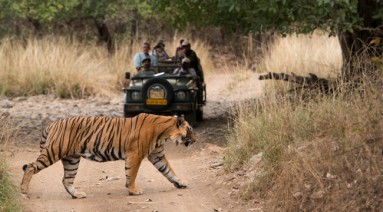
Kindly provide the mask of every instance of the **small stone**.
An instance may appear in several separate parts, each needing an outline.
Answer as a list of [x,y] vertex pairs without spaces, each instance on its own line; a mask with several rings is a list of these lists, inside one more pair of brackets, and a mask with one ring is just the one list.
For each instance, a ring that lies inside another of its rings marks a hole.
[[244,171],[240,171],[236,174],[239,176],[244,176],[245,174],[245,172]]
[[327,173],[326,176],[328,179],[335,179],[336,177],[337,176],[330,174],[332,173]]
[[29,199],[29,195],[27,194],[21,194],[22,197],[26,199]]
[[221,212],[222,210],[222,208],[214,208],[214,211],[217,212]]
[[107,176],[106,181],[110,181],[119,180],[120,178],[118,176],[110,177]]
[[248,163],[252,165],[254,165],[258,164],[261,160],[263,156],[263,152],[261,152],[257,154],[252,156]]
[[301,198],[303,196],[302,192],[297,192],[292,195],[296,198]]
[[310,198],[315,199],[322,199],[324,196],[325,192],[323,191],[319,191],[315,193],[310,196]]
[[13,107],[12,103],[8,100],[3,100],[2,107],[5,108],[12,108]]
[[216,169],[222,166],[223,166],[223,162],[217,162],[213,163],[210,167]]
[[304,187],[307,189],[305,190],[310,190],[311,189],[311,185],[310,184],[306,184],[305,182]]

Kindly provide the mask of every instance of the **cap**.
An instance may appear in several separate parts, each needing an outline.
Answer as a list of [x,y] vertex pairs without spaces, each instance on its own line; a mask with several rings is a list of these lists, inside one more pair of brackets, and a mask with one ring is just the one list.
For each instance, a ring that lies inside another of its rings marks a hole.
[[144,57],[146,58],[142,59],[141,63],[142,61],[142,63],[147,60],[149,60],[149,63],[151,61],[150,57]]
[[187,41],[185,39],[182,43],[182,46],[187,46],[191,44]]
[[182,63],[190,63],[190,59],[188,58],[183,58],[182,61]]

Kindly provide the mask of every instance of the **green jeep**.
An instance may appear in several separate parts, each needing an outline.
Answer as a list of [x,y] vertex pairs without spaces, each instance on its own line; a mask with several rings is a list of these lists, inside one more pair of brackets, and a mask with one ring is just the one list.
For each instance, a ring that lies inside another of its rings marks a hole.
[[206,85],[198,80],[194,82],[191,75],[177,75],[173,74],[174,69],[180,66],[180,62],[169,61],[165,61],[156,66],[157,74],[151,75],[142,75],[138,74],[130,78],[130,72],[127,72],[125,78],[130,80],[129,86],[123,89],[125,94],[124,99],[124,117],[132,117],[142,112],[163,115],[184,115],[187,121],[193,125],[203,120],[203,107],[206,102]]

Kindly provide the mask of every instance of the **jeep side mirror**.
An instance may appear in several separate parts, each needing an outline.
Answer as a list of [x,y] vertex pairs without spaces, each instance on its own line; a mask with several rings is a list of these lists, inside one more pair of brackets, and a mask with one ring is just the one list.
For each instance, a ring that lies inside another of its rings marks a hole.
[[125,79],[130,79],[130,72],[125,72]]

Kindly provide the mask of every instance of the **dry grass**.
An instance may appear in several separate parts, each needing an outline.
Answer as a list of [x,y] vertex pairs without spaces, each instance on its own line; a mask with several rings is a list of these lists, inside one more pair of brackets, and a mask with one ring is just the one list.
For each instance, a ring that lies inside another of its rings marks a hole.
[[329,37],[325,34],[316,31],[312,36],[302,35],[290,35],[284,38],[277,38],[271,47],[269,52],[265,56],[259,68],[259,72],[278,72],[289,73],[293,72],[299,75],[306,75],[309,73],[314,73],[321,77],[336,77],[340,72],[342,64],[342,58],[340,46],[337,37]]
[[[117,67],[112,62],[104,48],[84,45],[80,43],[63,38],[46,38],[42,40],[31,39],[27,41],[25,45],[18,41],[14,41],[10,40],[6,42],[3,41],[0,50],[0,63],[2,63],[4,68],[0,75],[1,84],[0,91],[6,95],[24,95],[53,94],[62,97],[70,97],[74,98],[83,97],[90,95],[106,96],[115,90],[118,72],[122,66]],[[119,58],[124,55],[118,54]],[[122,60],[121,64],[125,63]]]
[[[0,94],[4,94],[8,96],[22,96],[44,94],[52,94],[59,97],[70,98],[81,98],[89,96],[104,96],[108,97],[121,94],[121,89],[124,84],[124,72],[133,70],[133,52],[137,52],[141,51],[141,41],[137,41],[132,48],[125,44],[116,44],[116,54],[109,56],[105,47],[90,43],[85,44],[68,38],[51,37],[47,37],[39,40],[35,39],[30,39],[24,42],[16,40],[7,39],[1,41],[0,50],[0,64],[2,64],[2,70],[0,73]],[[213,64],[208,59],[208,47],[202,41],[195,41],[192,46],[201,58],[202,63],[206,71],[212,70]],[[175,37],[173,41],[167,42],[167,50],[175,49],[179,42]],[[175,53],[168,51],[171,55]]]
[[[367,83],[358,90],[352,93],[339,91],[336,96],[323,96],[319,95],[309,100],[302,100],[301,94],[297,93],[285,97],[278,95],[275,87],[276,83],[272,82],[266,97],[255,102],[239,103],[233,110],[234,117],[233,121],[234,127],[227,136],[228,140],[228,146],[225,157],[225,168],[230,171],[249,165],[249,161],[252,156],[262,152],[263,156],[261,164],[258,168],[254,178],[242,191],[242,198],[247,199],[256,197],[265,199],[264,211],[317,211],[382,210],[383,187],[380,183],[383,175],[382,150],[383,130],[381,121],[383,112],[383,97],[379,91]],[[280,58],[280,50],[272,48],[267,61],[276,61],[283,68],[281,60],[287,62],[285,70],[304,70],[297,68],[290,68],[288,64],[298,64],[306,70],[322,76],[332,76],[331,68],[324,72],[320,64],[312,63],[310,67],[301,61],[304,57],[288,54],[289,58]],[[298,41],[296,37],[284,38],[286,44],[284,52],[293,52],[308,43],[326,43],[322,37],[316,41],[316,37],[309,41],[307,37],[302,38],[302,45],[294,44]],[[328,46],[327,52],[334,52],[338,45]],[[335,64],[331,56],[328,61],[322,60],[322,64]],[[320,73],[313,72],[312,70],[320,71]]]
[[8,122],[6,117],[0,114],[0,211],[21,211],[20,205],[18,201],[18,194],[19,194],[18,190],[11,180],[8,174],[5,160],[5,156],[3,154],[7,149],[8,144],[14,133],[17,129],[13,125]]

